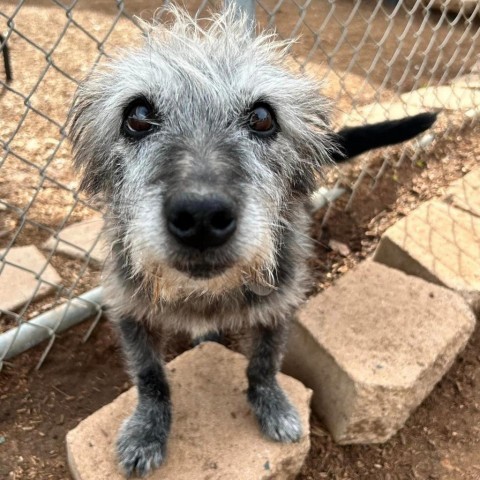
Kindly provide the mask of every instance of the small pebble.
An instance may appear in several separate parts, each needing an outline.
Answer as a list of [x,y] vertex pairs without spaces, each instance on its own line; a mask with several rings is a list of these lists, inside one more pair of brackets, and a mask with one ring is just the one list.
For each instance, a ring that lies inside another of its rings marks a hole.
[[350,248],[345,244],[339,241],[332,239],[329,242],[328,246],[334,251],[345,257],[349,255],[351,252]]

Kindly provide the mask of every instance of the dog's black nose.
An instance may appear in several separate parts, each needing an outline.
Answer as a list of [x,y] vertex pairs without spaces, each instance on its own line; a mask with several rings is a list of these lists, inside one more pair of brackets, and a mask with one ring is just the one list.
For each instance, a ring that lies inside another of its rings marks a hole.
[[236,229],[236,219],[235,206],[230,199],[222,195],[181,194],[173,197],[166,202],[165,209],[168,230],[181,244],[200,250],[221,246],[231,237]]

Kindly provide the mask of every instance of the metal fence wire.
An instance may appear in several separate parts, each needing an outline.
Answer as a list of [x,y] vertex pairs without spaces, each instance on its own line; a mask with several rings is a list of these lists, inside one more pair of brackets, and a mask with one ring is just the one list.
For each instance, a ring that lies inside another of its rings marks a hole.
[[[138,43],[139,37],[134,15],[148,19],[159,6],[158,0],[74,0],[68,3],[57,0],[2,0],[0,7],[0,207],[0,367],[12,357],[43,340],[45,348],[39,362],[43,361],[60,332],[81,320],[90,319],[82,333],[86,340],[99,321],[102,311],[99,284],[101,265],[95,228],[89,229],[89,222],[100,224],[101,205],[89,202],[77,191],[77,179],[72,171],[70,147],[66,138],[66,120],[76,86],[98,63],[121,47]],[[367,189],[374,198],[379,181],[406,162],[418,162],[419,155],[444,136],[476,120],[480,107],[480,75],[478,63],[480,1],[388,0],[382,1],[326,0],[239,0],[241,7],[255,13],[259,27],[275,28],[281,37],[299,37],[291,50],[292,66],[325,81],[325,92],[335,103],[335,126],[361,124],[439,108],[449,112],[435,138],[429,134],[396,150],[364,156],[350,165],[327,172],[323,186],[316,198],[325,225],[334,209],[350,209],[358,200],[358,193]],[[192,13],[220,7],[205,0],[185,2]],[[83,222],[76,236],[68,236],[64,228]]]

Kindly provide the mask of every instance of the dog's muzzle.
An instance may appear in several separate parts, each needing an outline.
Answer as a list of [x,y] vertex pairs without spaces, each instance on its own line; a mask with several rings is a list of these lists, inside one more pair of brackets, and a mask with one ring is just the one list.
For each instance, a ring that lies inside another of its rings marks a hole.
[[166,217],[168,231],[178,243],[184,246],[192,248],[198,251],[202,251],[219,247],[227,243],[234,233],[237,227],[237,210],[233,201],[225,195],[215,194],[182,193],[173,196],[166,201],[164,210]]

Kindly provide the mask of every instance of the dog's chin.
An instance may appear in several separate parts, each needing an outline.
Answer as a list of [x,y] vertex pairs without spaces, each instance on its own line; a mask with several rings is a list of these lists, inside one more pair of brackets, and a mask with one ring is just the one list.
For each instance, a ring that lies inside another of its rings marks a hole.
[[176,262],[173,266],[174,269],[187,276],[193,279],[198,280],[206,280],[214,278],[221,275],[227,271],[232,265],[230,264],[214,264],[208,263],[185,264]]

